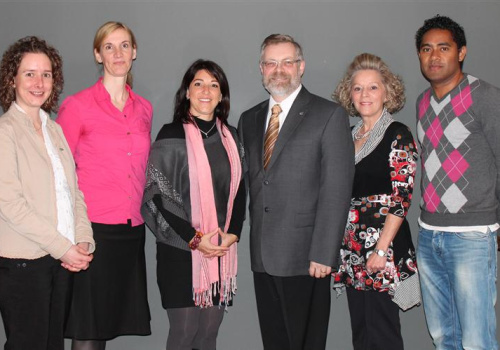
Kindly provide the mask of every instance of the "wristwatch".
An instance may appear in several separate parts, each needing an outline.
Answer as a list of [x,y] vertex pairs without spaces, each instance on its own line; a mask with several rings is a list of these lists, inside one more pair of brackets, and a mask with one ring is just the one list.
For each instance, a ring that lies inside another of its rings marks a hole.
[[375,248],[374,251],[375,253],[381,257],[388,257],[388,253],[386,251],[379,249]]

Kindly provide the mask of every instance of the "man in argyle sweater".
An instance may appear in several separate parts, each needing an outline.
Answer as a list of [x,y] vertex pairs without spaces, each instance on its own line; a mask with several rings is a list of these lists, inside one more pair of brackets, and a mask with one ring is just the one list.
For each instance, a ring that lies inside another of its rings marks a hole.
[[497,350],[495,306],[496,300],[496,232],[499,227],[500,171],[500,89],[462,71],[462,66],[467,52],[465,34],[461,26],[449,18],[439,15],[425,21],[416,34],[416,44],[422,73],[431,86],[418,97],[417,104],[417,131],[421,149],[423,171],[421,187],[422,195],[419,238],[417,253],[424,307],[428,328],[437,349]]

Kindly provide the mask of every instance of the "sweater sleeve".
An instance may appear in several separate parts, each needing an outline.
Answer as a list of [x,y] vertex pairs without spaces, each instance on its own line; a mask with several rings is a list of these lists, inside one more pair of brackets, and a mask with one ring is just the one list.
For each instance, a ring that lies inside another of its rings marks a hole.
[[497,213],[497,222],[500,222],[500,136],[500,89],[494,86],[488,84],[484,84],[486,87],[481,94],[481,99],[478,104],[479,105],[477,109],[480,114],[481,122],[484,135],[493,155],[493,161],[495,165],[496,173],[496,186],[495,191],[498,204]]
[[392,191],[391,196],[391,203],[389,213],[403,218],[407,215],[411,202],[413,188],[417,165],[418,154],[414,140],[410,131],[406,126],[402,126],[395,131],[388,160],[389,162],[390,174]]
[[161,195],[158,194],[153,197],[153,201],[156,206],[165,220],[180,237],[185,241],[189,243],[196,233],[196,231],[187,220],[185,220],[165,209],[162,203]]
[[245,181],[242,177],[234,202],[232,215],[229,227],[228,228],[228,233],[234,234],[240,239],[243,223],[245,219],[246,203],[246,196]]

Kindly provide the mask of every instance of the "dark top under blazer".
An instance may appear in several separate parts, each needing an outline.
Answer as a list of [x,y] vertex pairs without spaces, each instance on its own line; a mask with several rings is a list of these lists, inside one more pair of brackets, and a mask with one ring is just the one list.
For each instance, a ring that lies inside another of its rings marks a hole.
[[307,275],[311,260],[331,267],[337,264],[341,241],[346,223],[351,194],[354,171],[354,149],[347,115],[344,109],[332,102],[310,93],[303,86],[290,110],[282,127],[267,170],[263,170],[263,146],[269,100],[264,101],[242,114],[239,123],[239,135],[244,145],[245,155],[249,169],[248,178],[250,195],[251,255],[252,271],[263,272],[276,276],[290,276]]

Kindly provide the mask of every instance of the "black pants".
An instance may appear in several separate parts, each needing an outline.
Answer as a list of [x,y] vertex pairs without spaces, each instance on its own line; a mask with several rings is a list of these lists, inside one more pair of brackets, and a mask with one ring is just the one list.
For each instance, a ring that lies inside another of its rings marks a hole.
[[330,277],[319,279],[306,276],[278,277],[263,273],[254,272],[254,281],[259,320],[264,348],[266,350],[324,350],[326,346],[330,308]]
[[68,308],[69,294],[72,278],[71,273],[60,266],[60,262],[48,256],[33,260],[0,258],[0,311],[3,321],[7,340],[4,350],[64,350],[64,343],[63,332]]
[[401,333],[399,314],[399,307],[390,298],[389,293],[373,291],[359,291],[352,288],[347,288],[348,303],[351,321],[352,335],[352,339],[354,350],[404,350],[403,341]]

